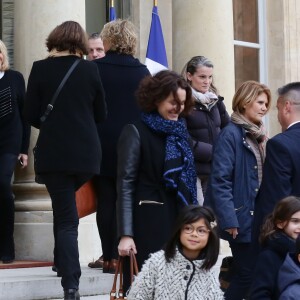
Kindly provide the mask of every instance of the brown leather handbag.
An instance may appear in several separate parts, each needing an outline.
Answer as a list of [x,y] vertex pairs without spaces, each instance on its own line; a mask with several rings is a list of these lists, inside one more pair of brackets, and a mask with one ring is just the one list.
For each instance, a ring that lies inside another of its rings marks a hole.
[[83,185],[76,192],[76,204],[79,218],[82,218],[86,216],[95,212],[96,212],[97,208],[97,199],[92,179],[88,181]]
[[[117,267],[115,272],[113,284],[110,294],[110,300],[114,300],[127,299],[124,295],[123,286],[123,267],[124,257],[120,256],[119,255]],[[131,252],[130,250],[130,273],[131,285],[134,279],[134,278],[138,273],[138,268],[136,259],[135,255],[132,250]],[[119,288],[117,293],[117,280],[119,276]]]

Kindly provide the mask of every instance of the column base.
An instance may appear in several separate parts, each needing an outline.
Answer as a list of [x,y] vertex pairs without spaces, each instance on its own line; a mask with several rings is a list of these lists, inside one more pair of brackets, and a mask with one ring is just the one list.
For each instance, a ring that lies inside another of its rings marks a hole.
[[[53,232],[53,215],[52,211],[51,200],[44,185],[40,185],[33,182],[23,182],[21,183],[14,183],[13,190],[16,196],[15,205],[15,228],[14,235],[16,254],[16,259],[21,260],[30,260],[53,261],[53,249],[54,245]],[[91,261],[98,259],[102,253],[101,244],[96,223],[96,214],[93,214],[80,219],[78,240],[80,257],[80,264],[86,264]]]
[[[14,235],[16,254],[16,259],[21,260],[30,260],[53,261],[53,249],[54,245],[53,232],[53,218],[52,211],[29,211],[25,212],[15,212],[15,228]],[[102,253],[101,244],[95,219],[95,214],[93,214],[84,218],[80,219],[78,239],[80,259],[81,264],[87,264],[92,261],[98,259]]]

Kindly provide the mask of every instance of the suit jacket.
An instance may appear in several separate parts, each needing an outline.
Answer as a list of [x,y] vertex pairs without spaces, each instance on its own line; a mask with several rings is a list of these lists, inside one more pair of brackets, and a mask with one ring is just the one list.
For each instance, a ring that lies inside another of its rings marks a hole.
[[82,59],[68,79],[61,91],[49,116],[45,122],[41,123],[40,118],[44,113],[47,106],[61,81],[74,61],[77,57],[73,55],[50,58],[34,62],[31,72],[29,77],[24,110],[25,116],[29,123],[40,130],[37,142],[37,146],[35,158],[35,168],[38,173],[55,172],[87,173],[94,174],[100,173],[101,149],[99,138],[97,132],[96,122],[103,121],[106,116],[106,106],[104,98],[104,93],[97,67],[91,62]]
[[253,234],[253,241],[257,241],[259,234],[260,228],[263,223],[266,216],[272,212],[277,202],[283,198],[291,195],[296,196],[300,196],[300,121],[281,133],[275,136],[267,142],[266,155],[266,159],[264,164],[262,181],[257,199],[256,198]]

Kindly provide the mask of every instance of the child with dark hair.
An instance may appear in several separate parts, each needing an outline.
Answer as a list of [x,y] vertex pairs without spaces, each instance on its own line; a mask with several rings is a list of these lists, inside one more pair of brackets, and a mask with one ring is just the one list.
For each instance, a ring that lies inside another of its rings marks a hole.
[[181,299],[197,300],[206,299],[215,300],[224,299],[219,283],[212,269],[218,259],[219,249],[219,238],[217,233],[215,216],[210,208],[191,205],[184,208],[178,217],[176,225],[170,240],[166,244],[165,249],[152,254],[143,266],[141,271],[136,278],[129,292],[127,299],[130,300]]
[[[287,255],[285,260],[279,271],[278,278],[278,284],[280,295],[279,300],[285,300],[300,299],[300,234],[296,241],[296,249],[295,253],[290,253]],[[300,220],[297,221],[300,222]]]
[[[279,297],[278,274],[281,267],[284,262],[286,257],[289,252],[295,252],[295,242],[300,232],[300,197],[290,196],[278,202],[273,211],[268,217],[263,225],[260,240],[262,247],[262,251],[259,255],[255,267],[252,286],[249,300],[262,300],[271,299],[277,300]],[[291,299],[300,299],[300,298],[288,298]]]

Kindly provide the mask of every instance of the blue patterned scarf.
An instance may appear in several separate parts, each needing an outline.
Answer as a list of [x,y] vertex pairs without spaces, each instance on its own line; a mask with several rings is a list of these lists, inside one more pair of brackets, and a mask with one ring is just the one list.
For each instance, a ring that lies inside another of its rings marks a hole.
[[166,120],[161,117],[158,113],[142,113],[142,121],[155,132],[166,134],[166,151],[164,171],[163,177],[167,188],[174,190],[176,190],[178,199],[183,202],[184,205],[197,204],[196,187],[196,173],[194,163],[194,158],[188,141],[189,135],[185,124],[182,118],[179,118],[178,121]]

